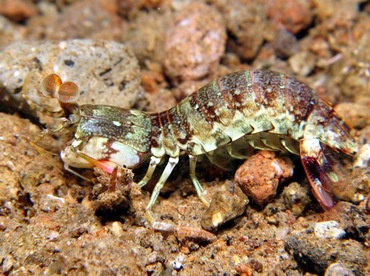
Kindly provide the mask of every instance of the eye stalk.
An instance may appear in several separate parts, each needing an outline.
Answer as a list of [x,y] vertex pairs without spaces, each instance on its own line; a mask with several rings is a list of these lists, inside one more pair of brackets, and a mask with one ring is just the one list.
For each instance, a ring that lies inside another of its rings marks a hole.
[[59,76],[55,74],[52,74],[45,77],[41,84],[41,91],[44,96],[49,97],[57,98],[61,104],[68,104],[76,102],[79,96],[79,90],[77,85],[73,82],[63,82]]
[[77,85],[73,82],[63,82],[59,76],[55,74],[51,74],[44,78],[41,84],[41,92],[44,96],[58,99],[60,105],[63,110],[63,114],[62,117],[68,117],[72,114],[79,114],[79,107],[76,102],[79,96],[79,89]]
[[60,87],[57,96],[59,101],[63,103],[71,103],[75,102],[78,98],[79,96],[79,90],[77,85],[73,82],[64,82]]
[[61,85],[62,85],[62,81],[60,77],[59,76],[55,74],[51,74],[44,78],[44,79],[41,84],[41,92],[44,96],[49,97],[55,97],[59,90]]

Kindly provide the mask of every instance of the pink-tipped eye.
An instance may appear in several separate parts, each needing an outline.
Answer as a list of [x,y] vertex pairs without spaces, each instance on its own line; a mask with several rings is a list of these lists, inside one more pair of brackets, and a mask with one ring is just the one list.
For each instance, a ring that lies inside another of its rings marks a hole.
[[44,78],[44,79],[41,84],[41,92],[44,96],[49,97],[55,97],[59,90],[61,85],[62,85],[62,81],[60,77],[59,76],[55,74],[51,74]]
[[77,85],[73,82],[63,82],[58,91],[57,96],[60,102],[65,103],[72,103],[76,101],[78,99],[79,95],[79,90]]

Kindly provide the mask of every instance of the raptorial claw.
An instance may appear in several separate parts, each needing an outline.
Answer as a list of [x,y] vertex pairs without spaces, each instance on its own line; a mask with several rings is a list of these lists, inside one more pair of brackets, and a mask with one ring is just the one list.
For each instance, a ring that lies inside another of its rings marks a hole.
[[334,173],[330,164],[326,158],[322,150],[319,139],[311,139],[309,140],[304,140],[300,142],[300,154],[302,163],[307,176],[311,186],[314,195],[322,207],[326,210],[330,209],[335,204],[331,196],[331,182],[337,182],[339,177]]

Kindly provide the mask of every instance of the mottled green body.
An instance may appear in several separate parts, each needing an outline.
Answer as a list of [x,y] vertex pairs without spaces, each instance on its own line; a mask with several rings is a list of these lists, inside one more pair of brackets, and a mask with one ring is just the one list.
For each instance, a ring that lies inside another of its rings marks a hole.
[[[243,145],[263,149],[275,149],[286,150],[299,154],[298,145],[290,141],[302,139],[306,119],[318,101],[317,94],[309,87],[295,79],[282,74],[269,71],[241,71],[222,77],[208,84],[180,102],[177,106],[158,114],[151,115],[151,119],[154,130],[152,140],[157,141],[152,144],[152,153],[157,156],[161,156],[165,154],[172,156],[178,156],[179,150],[183,150],[192,155],[198,155],[211,152],[229,144],[228,152],[232,152],[235,148],[232,143],[244,136],[244,140],[251,142]],[[282,139],[288,142],[284,145],[279,144],[277,134]],[[237,151],[229,155],[238,155]],[[265,143],[261,142],[261,137]]]
[[251,149],[281,150],[300,155],[315,195],[324,208],[330,208],[333,204],[327,186],[330,181],[338,181],[321,149],[321,143],[348,154],[353,154],[357,149],[350,127],[336,115],[332,107],[321,100],[313,89],[296,79],[280,73],[264,70],[253,70],[232,73],[215,80],[181,101],[177,106],[163,112],[151,114],[134,110],[125,110],[114,106],[81,105],[60,102],[70,126],[78,124],[74,138],[61,154],[62,158],[67,166],[86,168],[98,165],[110,172],[115,165],[124,165],[130,168],[138,167],[149,155],[151,159],[147,174],[138,184],[142,187],[147,183],[156,167],[165,156],[169,156],[168,163],[156,185],[147,209],[153,205],[161,189],[177,162],[181,152],[188,154],[190,162],[190,176],[201,200],[206,202],[202,195],[202,188],[195,175],[197,156],[204,154],[213,162],[224,168],[228,168],[229,158],[246,158]]
[[142,153],[148,153],[151,147],[150,142],[150,134],[152,126],[148,114],[139,111],[122,109],[114,106],[88,105],[84,105],[80,107],[80,114],[81,118],[78,125],[75,135],[76,139],[89,139],[92,137],[102,137],[122,143]]

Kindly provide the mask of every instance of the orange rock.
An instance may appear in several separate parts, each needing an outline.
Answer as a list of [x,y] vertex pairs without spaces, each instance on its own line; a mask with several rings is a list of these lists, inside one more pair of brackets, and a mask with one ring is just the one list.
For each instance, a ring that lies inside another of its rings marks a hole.
[[275,152],[269,151],[261,151],[249,158],[240,166],[235,175],[235,180],[240,186],[244,193],[254,201],[260,205],[262,205],[270,201],[275,194],[279,183],[293,175],[293,167],[291,161],[286,158],[275,157]]

